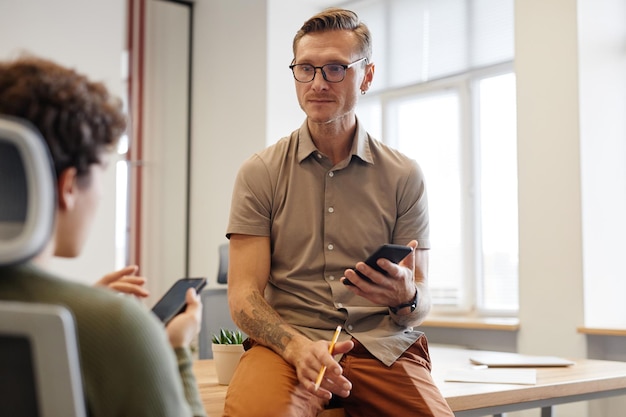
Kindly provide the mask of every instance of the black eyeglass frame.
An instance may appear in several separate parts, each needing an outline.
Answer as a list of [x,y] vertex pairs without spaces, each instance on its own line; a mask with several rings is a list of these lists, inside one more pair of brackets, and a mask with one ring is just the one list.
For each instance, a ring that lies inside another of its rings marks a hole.
[[[314,66],[310,64],[293,64],[289,65],[289,69],[291,69],[293,76],[295,80],[301,83],[309,83],[313,81],[317,73],[317,69],[319,69],[325,81],[331,83],[337,83],[342,82],[345,78],[346,73],[348,69],[365,60],[367,64],[368,57],[363,57],[353,62],[348,64],[326,64],[322,66]],[[323,68],[330,65],[334,65],[342,67],[344,70],[342,79],[337,81],[332,81],[327,79],[326,73]],[[313,75],[310,81],[302,81],[297,78],[295,74],[294,68],[298,66],[302,66],[304,65],[309,66],[313,68]]]

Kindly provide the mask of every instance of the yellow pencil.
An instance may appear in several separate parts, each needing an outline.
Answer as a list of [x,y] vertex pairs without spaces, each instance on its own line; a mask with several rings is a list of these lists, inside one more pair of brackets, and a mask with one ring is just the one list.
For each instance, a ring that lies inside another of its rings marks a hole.
[[[339,336],[342,329],[343,328],[339,325],[336,329],[330,344],[329,349],[329,353],[332,355],[334,348]],[[317,378],[315,384],[315,391],[317,391],[318,390],[320,386],[326,370],[326,366],[324,364],[320,370]]]

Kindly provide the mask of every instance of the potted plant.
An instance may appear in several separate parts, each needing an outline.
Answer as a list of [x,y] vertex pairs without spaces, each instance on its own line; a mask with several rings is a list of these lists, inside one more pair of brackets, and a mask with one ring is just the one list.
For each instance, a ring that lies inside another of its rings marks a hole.
[[212,351],[219,385],[228,385],[238,364],[240,358],[244,351],[243,346],[244,336],[240,330],[220,329],[219,333],[212,336]]

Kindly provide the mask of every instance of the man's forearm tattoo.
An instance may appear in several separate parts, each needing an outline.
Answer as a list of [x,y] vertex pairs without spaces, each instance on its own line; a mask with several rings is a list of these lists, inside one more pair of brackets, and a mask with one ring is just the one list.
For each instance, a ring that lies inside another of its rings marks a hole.
[[250,305],[256,306],[252,310],[252,315],[246,313],[245,309],[240,309],[236,314],[239,322],[252,338],[272,347],[281,352],[285,350],[287,343],[292,339],[292,335],[281,327],[284,323],[278,314],[269,306],[264,298],[260,293],[255,291],[248,299]]

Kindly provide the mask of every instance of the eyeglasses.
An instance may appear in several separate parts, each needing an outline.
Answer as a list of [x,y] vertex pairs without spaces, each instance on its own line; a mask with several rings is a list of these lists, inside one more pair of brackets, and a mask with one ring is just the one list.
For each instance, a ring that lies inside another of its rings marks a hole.
[[337,83],[343,81],[347,70],[362,61],[367,59],[365,56],[349,64],[327,64],[319,67],[308,64],[293,64],[289,66],[293,73],[295,80],[302,83],[312,82],[316,75],[318,69],[320,69],[324,80],[331,83]]

